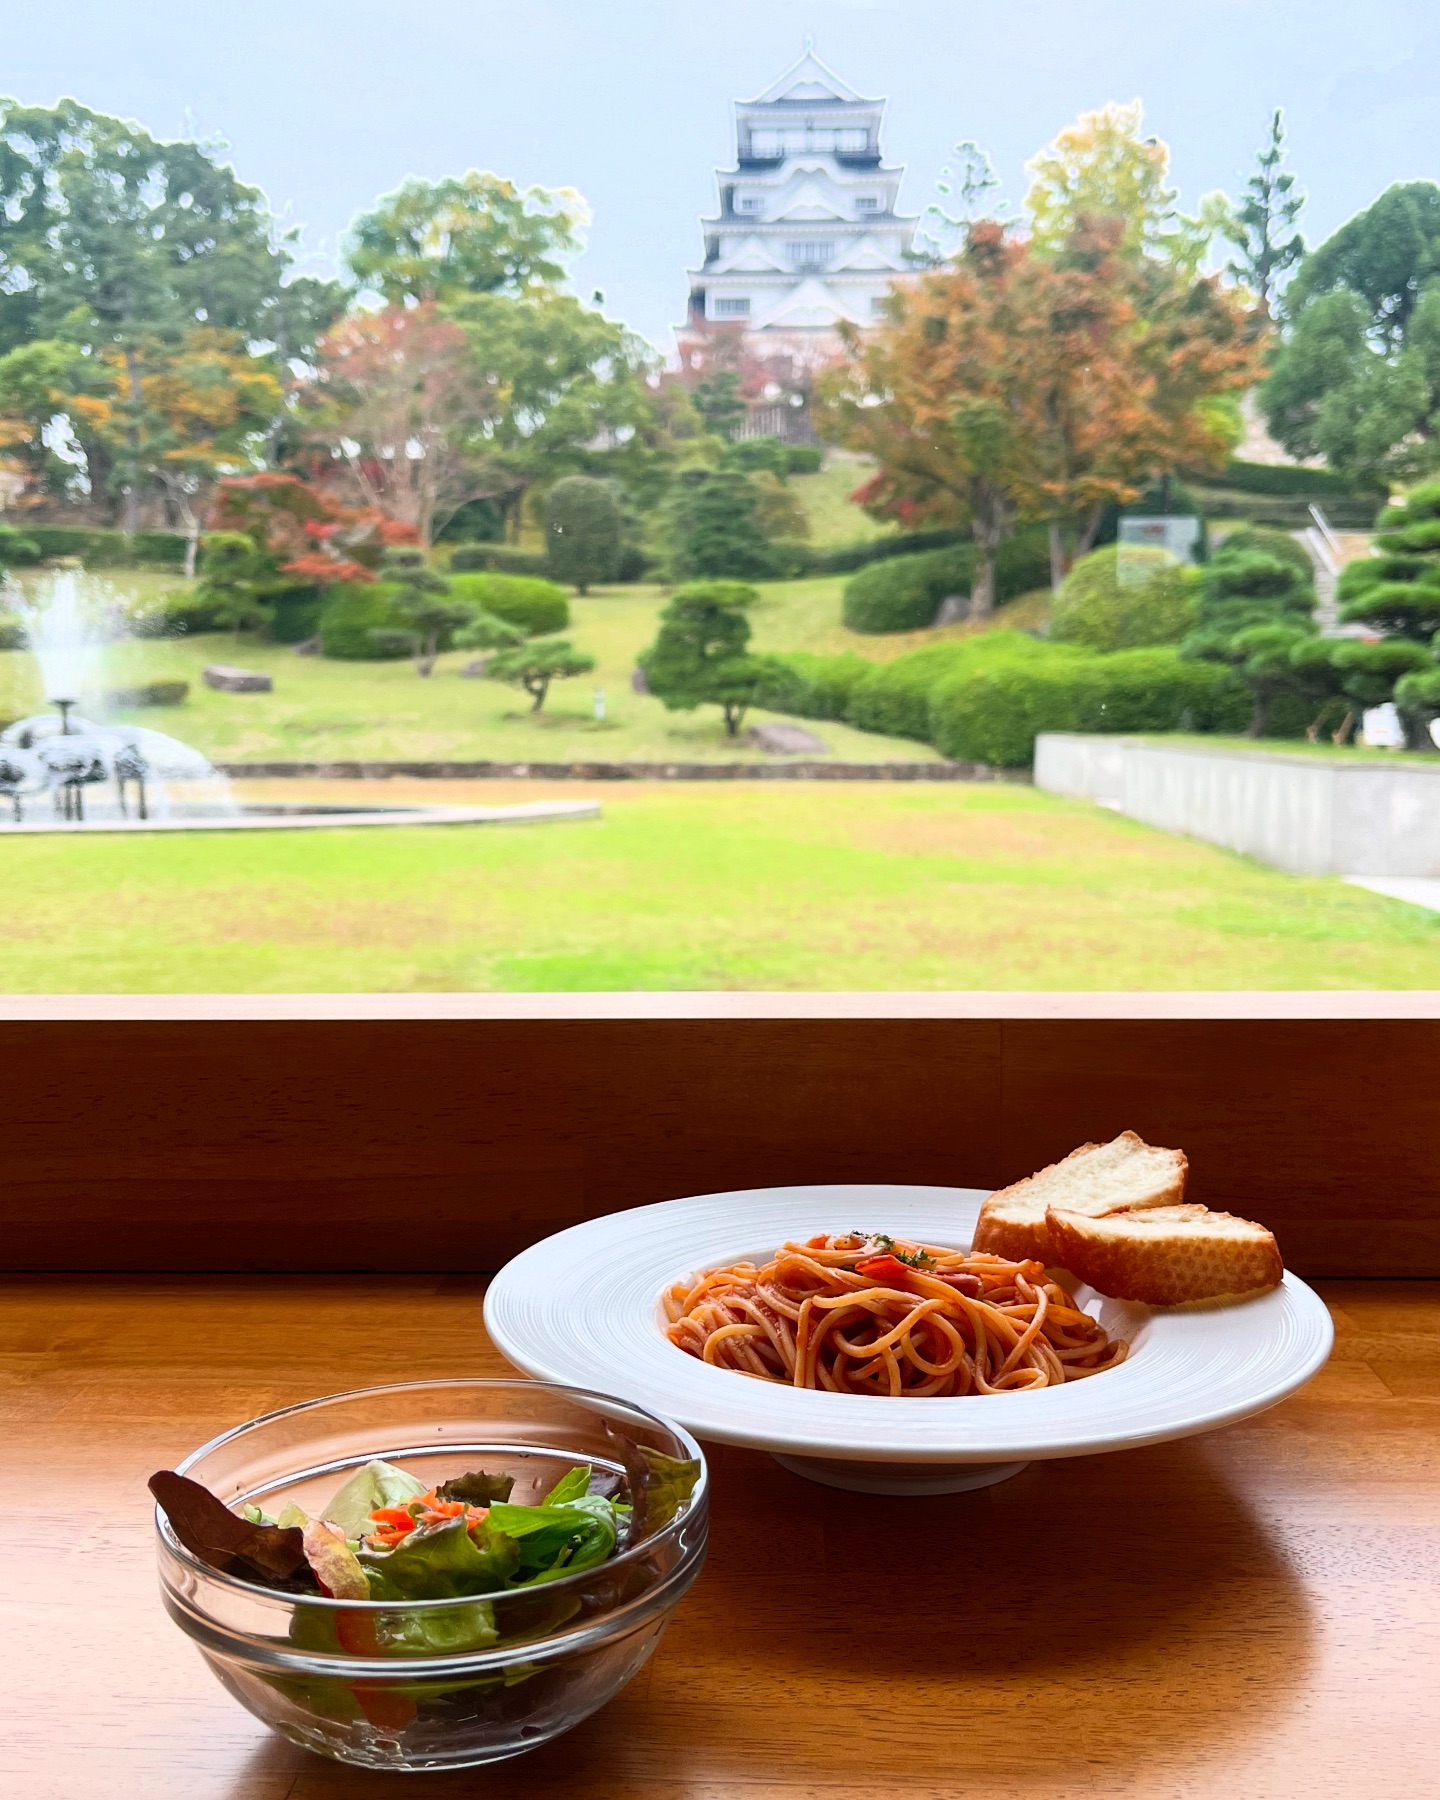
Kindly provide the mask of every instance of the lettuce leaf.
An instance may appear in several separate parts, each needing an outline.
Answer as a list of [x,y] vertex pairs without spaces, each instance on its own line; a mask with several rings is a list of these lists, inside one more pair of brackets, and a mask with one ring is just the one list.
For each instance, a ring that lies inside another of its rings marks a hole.
[[338,1528],[322,1520],[310,1520],[303,1526],[303,1546],[307,1560],[323,1592],[335,1598],[349,1600],[371,1598],[368,1576]]
[[571,1468],[541,1501],[542,1506],[563,1505],[588,1494],[592,1470],[588,1464]]
[[569,1575],[602,1563],[613,1553],[619,1537],[616,1510],[608,1499],[583,1493],[559,1504],[544,1503],[535,1507],[503,1505],[491,1507],[485,1525],[518,1542],[520,1567],[507,1585],[513,1587],[530,1586]]
[[256,1521],[237,1513],[201,1485],[168,1469],[151,1475],[147,1484],[182,1544],[197,1558],[217,1570],[275,1587],[291,1587],[302,1577],[305,1587],[310,1585],[301,1530]]
[[644,1465],[645,1525],[649,1531],[658,1531],[671,1521],[684,1503],[688,1500],[699,1478],[701,1465],[698,1460],[674,1458],[641,1444],[638,1448]]
[[459,1500],[471,1505],[484,1506],[509,1499],[514,1483],[514,1476],[492,1474],[477,1469],[442,1483],[436,1488],[437,1497],[446,1500]]
[[426,1492],[425,1484],[399,1467],[376,1458],[356,1471],[335,1494],[323,1511],[323,1517],[341,1529],[346,1538],[359,1539],[370,1529],[370,1514],[378,1508],[400,1506]]
[[521,1562],[519,1547],[503,1531],[490,1529],[488,1520],[472,1534],[463,1517],[413,1531],[392,1550],[362,1548],[357,1558],[369,1578],[372,1598],[381,1600],[466,1597],[499,1591]]

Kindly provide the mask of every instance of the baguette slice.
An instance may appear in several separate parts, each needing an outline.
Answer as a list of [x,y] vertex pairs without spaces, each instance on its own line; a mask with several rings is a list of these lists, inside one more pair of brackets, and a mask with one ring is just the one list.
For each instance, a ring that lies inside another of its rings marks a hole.
[[1058,1263],[1103,1295],[1155,1306],[1169,1306],[1197,1300],[1237,1296],[1276,1287],[1283,1277],[1283,1265],[1274,1235],[1261,1224],[1194,1204],[1148,1208],[1096,1217],[1054,1206],[1047,1217]]
[[1128,1130],[1107,1144],[1085,1143],[1061,1161],[989,1196],[981,1207],[972,1248],[1020,1260],[1032,1258],[1048,1264],[1065,1260],[1054,1253],[1046,1213],[1051,1206],[1090,1216],[1175,1204],[1183,1200],[1188,1164],[1182,1151],[1149,1146],[1135,1133]]

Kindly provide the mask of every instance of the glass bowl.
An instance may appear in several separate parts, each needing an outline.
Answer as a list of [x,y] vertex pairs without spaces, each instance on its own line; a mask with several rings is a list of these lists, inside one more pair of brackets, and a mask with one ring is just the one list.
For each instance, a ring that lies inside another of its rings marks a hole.
[[[619,1399],[535,1382],[459,1379],[390,1385],[332,1396],[271,1413],[215,1438],[178,1466],[232,1507],[254,1502],[273,1518],[288,1500],[317,1513],[349,1474],[375,1457],[397,1463],[432,1486],[477,1467],[514,1476],[514,1502],[535,1503],[574,1465],[586,1463],[625,1482],[634,1505],[630,1531],[611,1560],[570,1577],[477,1600],[351,1601],[283,1593],[216,1571],[187,1552],[157,1507],[159,1573],[165,1606],[230,1694],[277,1733],[322,1755],[371,1768],[415,1770],[471,1766],[511,1757],[557,1737],[605,1704],[642,1666],[704,1562],[709,1481],[699,1446],[684,1430]],[[666,1478],[669,1459],[699,1463],[699,1475],[686,1498]],[[387,1651],[368,1653],[382,1614]],[[396,1654],[395,1639],[410,1639],[414,1653]]]

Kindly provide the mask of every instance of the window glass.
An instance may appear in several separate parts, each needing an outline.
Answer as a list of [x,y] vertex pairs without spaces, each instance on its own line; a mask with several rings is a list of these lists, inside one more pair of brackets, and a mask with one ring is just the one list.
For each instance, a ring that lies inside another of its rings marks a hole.
[[[252,0],[237,31],[211,7],[136,47],[132,5],[7,8],[0,155],[0,858],[7,877],[0,990],[897,987],[1440,987],[1440,144],[1440,51],[1416,1],[1162,8],[1132,0],[977,10],[938,0],[817,6],[810,45],[774,0],[672,9],[656,33],[639,2],[503,9],[439,0],[406,16],[404,47],[354,28],[302,43],[281,0]],[[1351,783],[1333,820],[1309,801],[1317,768]],[[339,805],[376,830],[325,829]]]

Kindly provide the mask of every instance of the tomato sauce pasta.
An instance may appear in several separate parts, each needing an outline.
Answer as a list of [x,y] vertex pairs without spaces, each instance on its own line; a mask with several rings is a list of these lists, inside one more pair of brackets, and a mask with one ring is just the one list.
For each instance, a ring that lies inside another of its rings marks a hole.
[[1098,1373],[1122,1362],[1129,1348],[1077,1307],[1071,1295],[1036,1262],[896,1242],[885,1236],[852,1233],[787,1243],[763,1267],[747,1262],[716,1268],[674,1285],[664,1296],[668,1336],[677,1347],[716,1367],[803,1388],[892,1397],[967,1396],[1052,1386]]

